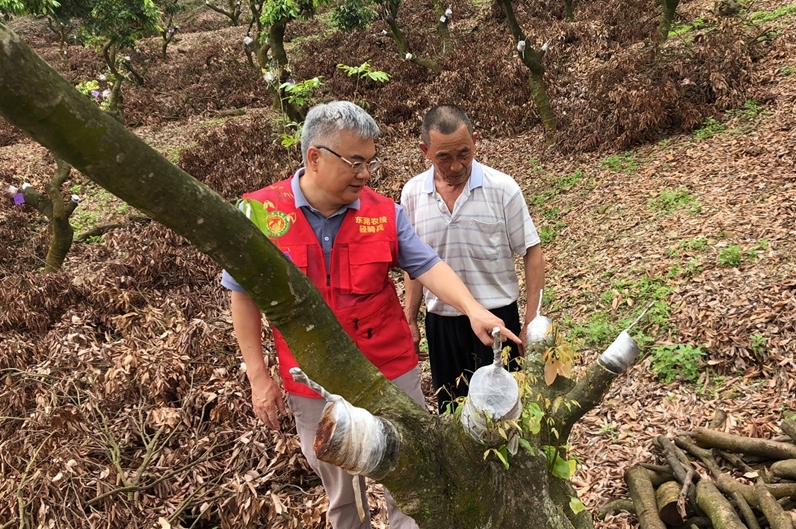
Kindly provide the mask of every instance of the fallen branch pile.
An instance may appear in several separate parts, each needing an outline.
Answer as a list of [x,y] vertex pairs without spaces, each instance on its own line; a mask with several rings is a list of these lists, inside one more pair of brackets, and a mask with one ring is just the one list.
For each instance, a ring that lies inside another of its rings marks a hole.
[[624,472],[631,499],[613,500],[595,513],[600,518],[619,510],[635,513],[641,529],[665,529],[669,527],[731,529],[793,529],[796,522],[796,420],[784,418],[780,426],[786,437],[774,440],[759,439],[725,433],[717,429],[725,420],[724,412],[718,412],[710,428],[698,428],[693,432],[680,435],[673,440],[661,435],[653,440],[668,464],[663,466],[644,464],[635,465]]

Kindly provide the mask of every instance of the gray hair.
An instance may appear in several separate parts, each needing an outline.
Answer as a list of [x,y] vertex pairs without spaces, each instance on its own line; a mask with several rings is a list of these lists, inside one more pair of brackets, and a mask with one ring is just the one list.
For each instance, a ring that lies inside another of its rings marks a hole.
[[423,119],[421,133],[421,139],[426,146],[430,145],[430,131],[437,131],[444,135],[452,134],[458,130],[462,125],[466,126],[469,133],[473,135],[473,126],[471,121],[463,109],[456,105],[438,105],[429,110]]
[[302,146],[302,157],[306,165],[308,149],[319,141],[327,139],[344,130],[349,130],[363,139],[371,139],[377,137],[380,133],[379,127],[374,120],[366,111],[356,104],[346,101],[334,101],[329,103],[316,105],[308,112],[303,125],[301,142]]

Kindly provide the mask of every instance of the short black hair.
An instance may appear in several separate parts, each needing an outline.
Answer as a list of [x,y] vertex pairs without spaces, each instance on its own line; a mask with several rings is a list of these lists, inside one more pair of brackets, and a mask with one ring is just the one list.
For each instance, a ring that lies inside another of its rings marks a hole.
[[457,131],[462,125],[466,125],[468,132],[473,134],[473,125],[469,118],[463,109],[456,105],[449,104],[435,106],[426,113],[422,123],[421,138],[424,144],[430,145],[430,131],[435,130],[443,134],[451,134]]

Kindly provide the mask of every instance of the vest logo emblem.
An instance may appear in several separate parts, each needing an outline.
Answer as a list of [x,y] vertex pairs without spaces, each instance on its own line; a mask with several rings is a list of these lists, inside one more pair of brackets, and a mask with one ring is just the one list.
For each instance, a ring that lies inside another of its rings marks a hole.
[[286,213],[279,211],[269,211],[267,214],[266,226],[267,236],[272,237],[280,237],[286,234],[290,227],[291,221],[289,217]]

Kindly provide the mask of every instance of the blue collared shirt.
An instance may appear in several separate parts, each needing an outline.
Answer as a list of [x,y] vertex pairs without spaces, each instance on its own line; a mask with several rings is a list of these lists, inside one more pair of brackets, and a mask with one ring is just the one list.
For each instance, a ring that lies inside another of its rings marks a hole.
[[[299,179],[304,175],[304,168],[300,168],[291,181],[291,185],[296,207],[302,210],[324,252],[327,273],[329,271],[331,251],[348,209],[360,210],[360,199],[344,206],[330,216],[326,217],[310,205],[300,188]],[[440,261],[439,256],[431,247],[420,239],[409,221],[403,208],[395,203],[399,254],[398,259],[398,266],[405,271],[414,279],[423,274]],[[240,292],[246,292],[227,272],[223,270],[221,284],[229,290]]]

